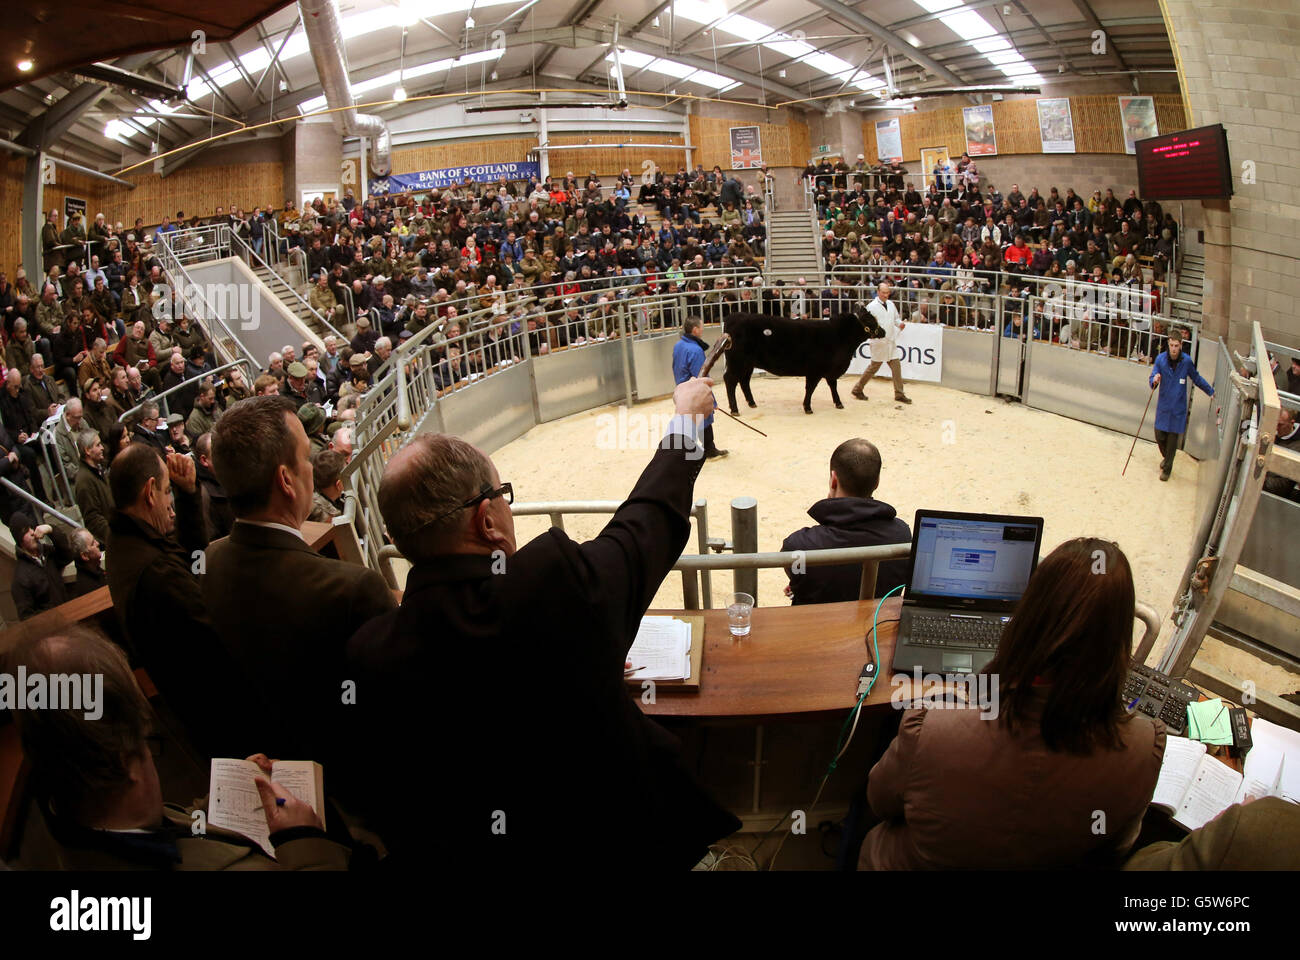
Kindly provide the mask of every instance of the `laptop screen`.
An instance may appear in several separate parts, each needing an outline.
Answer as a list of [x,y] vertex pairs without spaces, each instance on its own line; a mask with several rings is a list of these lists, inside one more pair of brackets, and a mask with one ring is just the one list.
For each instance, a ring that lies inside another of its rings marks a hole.
[[1017,601],[1023,593],[1037,562],[1042,520],[1037,518],[985,517],[974,515],[963,517],[929,515],[918,512],[910,594],[957,600],[992,601]]

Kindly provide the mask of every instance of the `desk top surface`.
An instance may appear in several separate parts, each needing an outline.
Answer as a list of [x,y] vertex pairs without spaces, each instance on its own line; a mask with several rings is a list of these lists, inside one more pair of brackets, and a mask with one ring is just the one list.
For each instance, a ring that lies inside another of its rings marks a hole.
[[[648,615],[704,616],[706,641],[699,692],[674,691],[660,684],[654,704],[640,703],[642,711],[651,716],[710,717],[778,717],[846,711],[855,703],[858,677],[869,656],[865,641],[877,600],[815,605],[757,607],[753,609],[750,636],[734,640],[729,633],[725,608],[701,611],[675,610],[649,610]],[[880,610],[879,649],[881,676],[863,708],[887,706],[890,700],[889,666],[893,659],[897,622],[902,600],[891,597]]]

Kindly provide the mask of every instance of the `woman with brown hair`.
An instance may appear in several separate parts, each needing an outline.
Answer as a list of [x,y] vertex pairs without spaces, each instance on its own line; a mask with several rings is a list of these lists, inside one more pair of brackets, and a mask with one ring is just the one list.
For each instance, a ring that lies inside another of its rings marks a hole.
[[1120,695],[1130,664],[1135,604],[1134,582],[1127,558],[1115,543],[1081,537],[1062,544],[1040,563],[1002,636],[997,655],[987,668],[990,703],[966,707],[907,710],[897,737],[871,772],[866,793],[873,813],[884,820],[867,834],[859,858],[859,869],[1051,868],[1116,865],[1133,845],[1155,786],[1165,747],[1164,725],[1126,710]]

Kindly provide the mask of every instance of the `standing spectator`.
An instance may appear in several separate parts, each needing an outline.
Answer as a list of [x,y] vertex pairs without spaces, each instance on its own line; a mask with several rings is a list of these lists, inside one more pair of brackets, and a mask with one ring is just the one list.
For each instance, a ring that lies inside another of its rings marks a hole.
[[[382,576],[364,567],[322,557],[306,544],[299,529],[312,509],[314,487],[308,439],[292,403],[282,398],[254,398],[232,406],[218,422],[212,435],[212,463],[236,518],[231,535],[210,547],[202,591],[223,644],[250,679],[250,692],[257,703],[250,715],[271,739],[266,749],[279,756],[325,756],[334,746],[328,732],[340,710],[346,640],[368,620],[397,606]],[[243,613],[250,608],[261,611],[252,621]]]
[[131,443],[112,461],[109,474],[111,491],[116,510],[111,521],[107,552],[107,568],[110,590],[119,622],[137,658],[180,719],[195,747],[207,756],[246,756],[254,750],[248,725],[251,718],[245,698],[248,682],[229,658],[215,633],[200,590],[198,573],[207,543],[193,459],[172,453],[164,460],[150,444]]
[[83,429],[76,437],[81,460],[74,487],[74,499],[81,513],[86,528],[98,541],[106,543],[109,535],[109,525],[114,512],[114,505],[104,466],[106,450],[100,435],[92,429]]

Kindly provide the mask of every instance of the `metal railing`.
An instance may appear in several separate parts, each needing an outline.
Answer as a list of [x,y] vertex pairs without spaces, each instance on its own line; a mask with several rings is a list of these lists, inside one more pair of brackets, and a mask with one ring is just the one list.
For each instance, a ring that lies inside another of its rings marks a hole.
[[240,358],[187,379],[157,394],[152,394],[119,416],[118,422],[124,424],[148,404],[157,404],[164,418],[170,414],[166,400],[169,396],[226,370],[242,364],[249,368],[249,383],[253,382],[253,376],[259,369],[255,363],[247,358]]
[[0,478],[0,484],[11,493],[16,495],[38,509],[37,519],[38,525],[42,520],[44,515],[50,516],[67,526],[75,530],[85,525],[64,514],[49,504],[42,501],[7,478]]
[[343,338],[342,333],[338,330],[319,312],[308,303],[294,287],[272,267],[242,238],[228,228],[221,228],[228,231],[231,251],[252,268],[255,262],[267,271],[269,277],[263,281],[275,292],[277,288],[285,290],[291,298],[307,310],[324,327],[336,337]]
[[[565,531],[564,516],[614,514],[622,505],[622,501],[559,501],[553,502],[515,503],[510,507],[513,516],[549,516],[553,528]],[[696,558],[684,555],[673,568],[682,572],[684,597],[689,597],[688,609],[700,609],[701,596],[704,608],[712,607],[712,582],[711,571],[716,566],[690,567],[681,565],[681,561]],[[710,549],[719,550],[725,548],[721,540],[710,540],[707,499],[699,498],[693,502],[690,515],[694,519],[697,548],[704,559],[717,559],[707,555]],[[380,571],[394,590],[399,587],[391,561],[403,557],[396,546],[389,544],[379,549]],[[910,545],[903,545],[906,552]],[[698,570],[698,581],[695,575]]]
[[[185,267],[181,254],[172,246],[172,238],[180,234],[195,238],[200,242],[186,244],[185,248],[192,262],[211,258],[218,251],[219,231],[215,228],[204,227],[165,235],[160,247],[160,260],[174,297],[180,300],[185,313],[197,321],[208,325],[206,332],[216,351],[228,361],[242,358],[248,360],[255,369],[260,369],[257,359],[208,300],[201,287],[193,281]],[[215,336],[212,324],[216,325],[227,340],[235,346],[238,355],[233,354],[228,345],[220,336]],[[185,238],[178,236],[177,243],[183,242]]]

